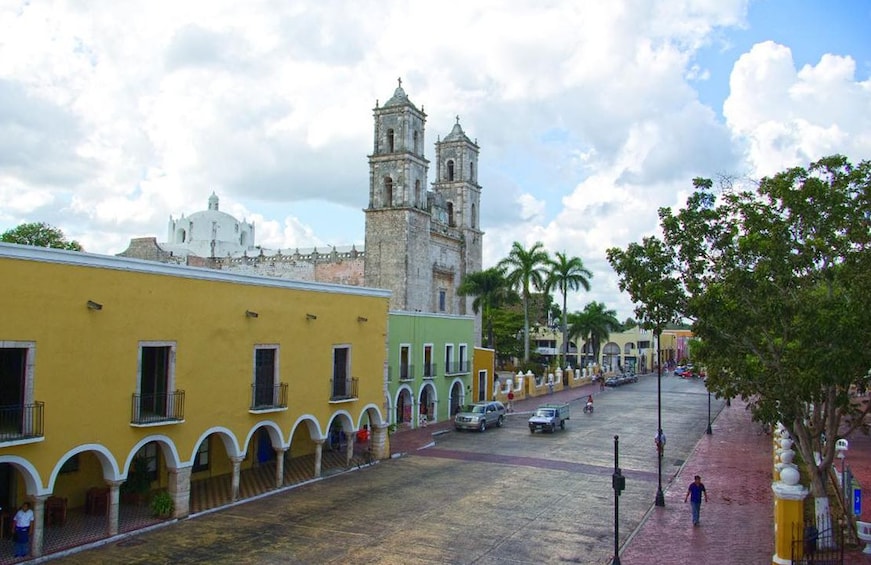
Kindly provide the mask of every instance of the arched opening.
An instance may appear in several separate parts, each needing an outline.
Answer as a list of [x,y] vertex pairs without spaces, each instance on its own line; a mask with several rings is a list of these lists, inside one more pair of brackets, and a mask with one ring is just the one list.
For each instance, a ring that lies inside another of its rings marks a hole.
[[395,149],[395,133],[392,128],[387,130],[387,148],[389,153],[393,153]]
[[423,196],[421,193],[421,183],[419,179],[415,179],[415,196],[417,205],[422,205],[424,201]]
[[450,417],[454,416],[459,411],[464,399],[462,382],[456,380],[451,387],[450,398]]
[[413,151],[415,155],[419,154],[419,135],[418,131],[415,130],[413,133]]
[[396,424],[410,423],[412,420],[412,411],[413,405],[410,392],[407,388],[403,388],[399,393],[396,405]]
[[454,162],[453,160],[449,160],[446,165],[447,167],[447,180],[449,181],[453,181],[454,179]]
[[475,204],[471,204],[471,211],[470,224],[472,228],[476,228],[476,208]]
[[469,177],[471,182],[475,182],[475,166],[474,162],[470,162],[470,177]]
[[384,200],[383,205],[386,207],[393,207],[393,182],[391,177],[384,177]]
[[453,227],[455,225],[454,212],[453,203],[448,201],[447,205],[448,219],[448,225]]
[[184,243],[186,239],[186,231],[183,229],[177,229],[176,232],[175,243]]

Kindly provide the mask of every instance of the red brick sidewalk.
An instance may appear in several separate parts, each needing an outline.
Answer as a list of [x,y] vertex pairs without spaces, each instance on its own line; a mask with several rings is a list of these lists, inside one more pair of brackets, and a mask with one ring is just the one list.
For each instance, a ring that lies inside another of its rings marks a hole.
[[[742,403],[733,401],[731,407],[725,407],[714,422],[711,435],[704,435],[672,483],[665,488],[665,507],[652,507],[648,515],[627,543],[621,555],[622,565],[655,563],[664,565],[693,563],[754,564],[771,563],[774,551],[772,473],[773,465],[770,436],[759,433],[760,426],[751,424],[749,414]],[[700,475],[708,493],[709,502],[702,504],[700,527],[693,527],[689,504],[684,502],[686,489],[695,474]]]

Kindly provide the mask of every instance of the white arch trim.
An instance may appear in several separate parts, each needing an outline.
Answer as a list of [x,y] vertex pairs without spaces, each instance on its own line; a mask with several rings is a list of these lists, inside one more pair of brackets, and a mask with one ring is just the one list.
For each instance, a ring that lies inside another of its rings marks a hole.
[[361,411],[357,423],[357,429],[359,430],[362,426],[363,419],[367,414],[370,409],[374,411],[378,416],[378,421],[373,423],[381,425],[385,423],[384,417],[376,403],[371,403],[364,406]]
[[301,424],[305,423],[309,432],[309,436],[313,441],[321,440],[325,440],[326,436],[322,435],[321,430],[321,426],[318,420],[314,415],[308,414],[304,414],[299,416],[292,426],[290,432],[288,439],[288,448],[297,429]]
[[114,454],[104,446],[99,444],[84,444],[68,450],[58,461],[49,478],[49,490],[53,492],[55,482],[62,466],[69,458],[77,454],[87,452],[93,452],[97,458],[101,465],[104,479],[114,481],[123,480]]
[[209,436],[214,434],[218,436],[221,440],[229,457],[237,457],[241,456],[241,450],[237,440],[232,431],[225,427],[221,426],[214,426],[203,432],[195,444],[189,460],[187,461],[185,466],[192,466],[198,450],[203,441]]
[[280,427],[274,422],[270,420],[266,420],[258,422],[251,428],[246,436],[244,444],[245,448],[246,453],[250,442],[255,433],[261,428],[265,427],[268,431],[273,445],[277,445],[282,448],[286,448]]
[[27,494],[38,496],[51,494],[50,490],[43,488],[41,479],[37,470],[29,461],[19,456],[11,455],[0,455],[0,463],[9,463],[22,473],[25,482]]
[[[128,454],[123,471],[125,479],[129,472],[130,466],[135,455],[143,445],[154,441],[160,445],[165,457],[165,462],[168,469],[177,469],[181,461],[174,443],[168,436],[161,434],[157,434],[143,438],[134,445]],[[172,457],[166,457],[167,453]]]

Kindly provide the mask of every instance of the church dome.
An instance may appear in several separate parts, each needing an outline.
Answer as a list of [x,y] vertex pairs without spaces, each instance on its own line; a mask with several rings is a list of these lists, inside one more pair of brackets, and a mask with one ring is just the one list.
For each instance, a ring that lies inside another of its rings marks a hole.
[[175,219],[170,218],[167,243],[173,252],[183,255],[191,254],[203,257],[237,255],[254,248],[254,225],[244,221],[240,221],[231,215],[219,210],[219,200],[214,191],[208,200],[208,209]]

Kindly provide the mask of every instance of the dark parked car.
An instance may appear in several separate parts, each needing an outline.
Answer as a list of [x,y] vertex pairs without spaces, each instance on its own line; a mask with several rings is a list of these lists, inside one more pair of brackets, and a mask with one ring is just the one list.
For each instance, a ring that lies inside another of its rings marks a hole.
[[605,386],[612,387],[614,387],[622,385],[623,383],[620,377],[614,376],[613,377],[609,377],[605,382]]

